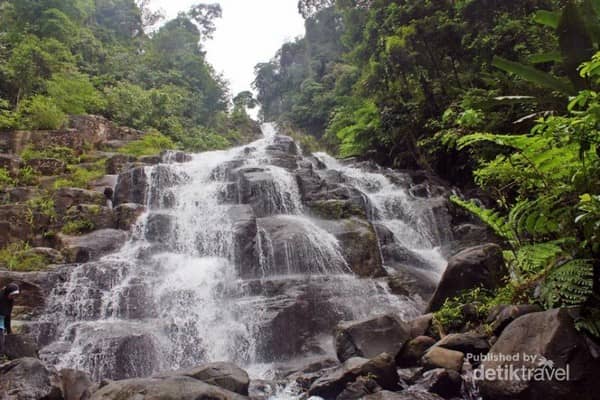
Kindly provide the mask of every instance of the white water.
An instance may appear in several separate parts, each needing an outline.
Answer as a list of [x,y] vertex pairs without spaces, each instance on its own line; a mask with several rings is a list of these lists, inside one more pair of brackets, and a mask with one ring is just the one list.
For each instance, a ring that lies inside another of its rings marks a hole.
[[[197,365],[209,361],[233,361],[248,369],[256,377],[271,377],[279,363],[316,355],[334,356],[329,327],[310,320],[325,314],[328,324],[343,319],[358,319],[391,311],[407,319],[419,313],[418,300],[392,295],[384,281],[358,278],[351,273],[336,237],[318,226],[306,213],[293,171],[269,164],[268,148],[276,138],[273,126],[265,125],[264,138],[243,147],[194,155],[189,163],[146,167],[146,175],[151,178],[150,192],[159,197],[171,192],[175,200],[169,209],[166,201],[148,202],[148,212],[139,218],[131,238],[119,252],[74,268],[65,284],[57,288],[48,307],[47,320],[57,325],[54,341],[42,351],[42,357],[57,366],[87,370],[95,379],[132,377]],[[396,240],[429,261],[437,274],[445,261],[438,250],[443,240],[430,225],[434,222],[426,208],[410,197],[406,189],[393,184],[385,175],[344,166],[325,154],[318,154],[329,168],[339,170],[349,179],[349,183],[364,193],[374,209],[371,219],[382,223],[392,231]],[[273,184],[260,187],[260,208],[268,211],[267,219],[258,219],[255,241],[259,276],[243,279],[235,262],[235,221],[228,215],[234,205],[221,201],[230,184],[217,169],[230,162],[238,162],[240,168],[257,168],[257,179],[266,174],[273,178]],[[277,240],[282,243],[285,255],[276,261],[273,232],[263,226],[268,223],[287,227]],[[164,187],[164,180],[157,183],[158,168],[167,168],[169,176],[179,178],[172,188]],[[158,238],[152,238],[148,230],[157,218],[167,221]],[[292,345],[296,334],[312,337],[297,348]]]

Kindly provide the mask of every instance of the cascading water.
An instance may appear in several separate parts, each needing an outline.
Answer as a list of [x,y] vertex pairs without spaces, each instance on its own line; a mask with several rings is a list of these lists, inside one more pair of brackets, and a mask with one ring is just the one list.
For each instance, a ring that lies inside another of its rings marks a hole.
[[[436,229],[425,199],[416,199],[400,184],[395,184],[380,171],[370,172],[341,164],[325,154],[303,157],[291,139],[276,135],[273,125],[265,124],[264,138],[243,147],[194,155],[190,161],[178,165],[166,156],[163,164],[145,168],[147,211],[140,217],[129,240],[118,253],[71,268],[67,280],[52,294],[46,319],[54,324],[53,340],[41,351],[43,359],[58,366],[87,370],[96,379],[121,379],[197,365],[209,361],[233,361],[263,377],[274,373],[280,365],[312,356],[332,355],[331,332],[338,321],[363,318],[390,311],[408,319],[418,314],[422,305],[417,297],[395,295],[390,292],[380,258],[391,272],[394,254],[411,255],[419,268],[438,275],[443,258],[437,248],[450,240]],[[355,200],[365,208],[365,218],[343,215],[324,217],[313,211],[316,204],[346,206]],[[374,251],[368,252],[368,241],[373,236],[380,237]],[[356,272],[381,278],[357,277]],[[302,179],[300,170],[311,179]]]

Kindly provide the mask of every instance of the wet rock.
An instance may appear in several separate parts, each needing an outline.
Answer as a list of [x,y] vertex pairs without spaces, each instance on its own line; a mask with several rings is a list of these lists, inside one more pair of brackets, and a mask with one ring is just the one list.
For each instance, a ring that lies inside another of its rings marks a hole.
[[162,156],[158,155],[153,155],[155,156],[145,156],[139,157],[138,161],[142,162],[142,163],[150,165],[154,165],[158,164],[162,162]]
[[153,213],[148,216],[146,224],[146,228],[145,235],[146,239],[150,241],[161,242],[166,242],[166,239],[170,237],[173,233],[175,226],[175,218],[173,215],[161,213]]
[[[506,379],[498,375],[496,379],[478,381],[481,392],[486,399],[495,400],[513,399],[517,400],[542,399],[565,400],[570,399],[589,400],[598,398],[598,376],[600,376],[600,360],[598,356],[597,345],[592,344],[584,335],[576,330],[574,324],[577,310],[564,308],[527,314],[516,319],[505,328],[498,340],[492,347],[487,358],[482,364],[483,371],[499,368],[503,370],[510,368],[514,370],[539,371],[545,368],[547,372],[564,370],[569,366],[569,379],[559,379],[558,375],[553,379],[527,379],[523,375],[519,375],[520,379]],[[507,356],[513,356],[511,360],[507,360]]]
[[398,383],[399,379],[394,361],[390,355],[384,353],[370,360],[356,357],[347,360],[340,366],[331,370],[312,384],[308,393],[311,396],[319,396],[325,398],[335,398],[345,389],[347,384],[354,381],[360,376],[372,376],[379,386],[388,390],[394,390],[398,389]]
[[67,166],[65,162],[58,159],[52,158],[36,158],[28,160],[26,164],[30,167],[37,173],[44,176],[51,176],[60,175],[66,172],[66,168]]
[[435,369],[424,372],[422,376],[417,380],[416,385],[423,388],[429,392],[439,395],[444,398],[448,399],[460,397],[462,381],[461,376],[457,371],[444,369]]
[[141,215],[146,211],[146,207],[139,204],[131,203],[123,203],[114,208],[115,218],[115,228],[123,230],[130,230],[136,222]]
[[55,193],[53,197],[57,212],[61,213],[76,205],[82,204],[86,204],[100,206],[104,206],[106,203],[106,199],[104,195],[96,191],[82,189],[80,188],[60,188]]
[[346,387],[336,398],[336,400],[356,400],[361,399],[365,396],[379,391],[382,389],[373,378],[368,377],[364,377],[360,376],[353,382],[349,383]]
[[331,233],[339,240],[345,260],[352,271],[362,277],[381,277],[387,274],[383,267],[377,237],[373,226],[367,221],[354,218],[350,219],[337,221],[319,221],[318,224]]
[[111,229],[116,228],[116,218],[113,209],[106,207],[90,204],[78,204],[68,209],[64,217],[64,223],[74,222],[74,223],[82,221],[88,225],[88,231],[99,229]]
[[458,225],[454,225],[452,229],[453,230],[454,242],[451,246],[455,249],[460,250],[478,245],[482,243],[496,243],[500,244],[501,242],[489,228],[480,224],[474,223],[466,223]]
[[34,358],[38,358],[38,346],[33,336],[22,334],[14,334],[5,336],[5,343],[4,354],[11,360],[29,357]]
[[131,163],[136,162],[136,157],[128,155],[122,154],[115,154],[107,159],[105,162],[105,170],[107,175],[118,175],[125,171],[126,167]]
[[109,229],[103,229],[80,236],[70,236],[59,234],[59,239],[62,244],[63,252],[68,262],[81,263],[98,259],[102,256],[117,250],[126,242],[128,236],[127,233],[121,230]]
[[186,376],[173,376],[164,378],[156,377],[157,378],[134,379],[111,382],[94,393],[91,398],[93,400],[184,400],[207,399],[230,400],[239,400],[248,399],[246,397]]
[[240,203],[250,205],[253,209],[257,217],[264,217],[277,214],[284,213],[291,203],[291,199],[287,193],[280,193],[275,183],[273,176],[266,170],[262,168],[242,168],[236,171],[237,177],[237,185]]
[[253,400],[268,400],[272,398],[277,392],[278,388],[276,382],[271,381],[267,380],[254,379],[250,382],[249,389],[249,397]]
[[363,400],[443,400],[443,398],[435,394],[425,392],[413,391],[394,392],[390,391],[382,391],[363,397]]
[[363,218],[367,217],[364,206],[348,200],[337,200],[333,199],[331,200],[318,200],[307,203],[314,215],[319,218],[328,219],[343,219],[355,217]]
[[278,135],[273,138],[272,144],[267,147],[267,151],[278,151],[289,154],[294,155],[298,155],[298,149],[294,140],[288,136]]
[[165,150],[167,151],[162,152],[161,155],[163,161],[167,163],[183,163],[191,161],[192,159],[191,155],[181,151]]
[[190,369],[175,372],[174,375],[190,377],[208,384],[219,387],[238,394],[246,396],[248,395],[250,381],[247,373],[236,365],[231,363],[221,362],[214,362]]
[[459,372],[463,370],[462,369],[464,358],[464,354],[458,351],[451,350],[436,346],[433,346],[426,352],[421,361],[423,366],[427,369],[431,369],[442,368]]
[[182,183],[187,179],[186,175],[177,173],[170,166],[161,164],[152,168],[149,177],[149,190],[147,195],[150,203],[150,208],[169,208],[173,206],[175,201],[172,191],[174,187]]
[[63,398],[61,391],[59,378],[57,372],[53,369],[47,368],[40,360],[33,358],[21,358],[16,360],[0,365],[0,398],[8,400],[62,400]]
[[454,297],[464,291],[478,287],[493,290],[501,286],[508,272],[505,266],[501,248],[497,245],[493,244],[486,244],[464,250],[449,259],[448,265],[428,306],[428,311],[437,311],[443,304],[446,299]]
[[428,349],[436,343],[435,339],[427,336],[419,336],[414,338],[404,344],[401,350],[396,357],[396,361],[397,365],[403,368],[412,367],[418,365],[420,360],[424,356]]
[[63,369],[59,371],[59,375],[63,396],[63,400],[87,400],[91,397],[91,393],[94,385],[89,376],[89,375],[84,372],[71,369]]
[[343,362],[353,357],[363,357],[370,358],[385,352],[389,354],[396,355],[407,341],[410,339],[410,333],[408,325],[393,315],[384,315],[378,317],[360,321],[345,322],[338,325],[335,334],[335,346],[338,359]]
[[425,271],[412,268],[407,266],[399,267],[397,266],[396,271],[390,274],[388,278],[388,286],[393,294],[405,296],[419,296],[423,299],[428,299],[435,292],[436,286],[433,276]]
[[236,170],[242,167],[244,163],[244,160],[240,158],[224,162],[215,168],[211,173],[211,179],[217,181],[224,181],[222,182],[237,180],[237,172]]
[[488,318],[486,322],[489,324],[495,335],[499,335],[510,323],[521,316],[535,312],[544,311],[538,305],[528,304],[522,305],[500,305],[492,309],[489,314]]
[[433,313],[429,313],[424,315],[423,315],[407,322],[410,328],[410,336],[414,338],[418,336],[422,336],[427,335],[431,328],[433,319]]
[[241,277],[258,277],[262,274],[259,270],[259,261],[257,249],[257,224],[256,217],[252,209],[249,205],[237,205],[231,207],[228,213],[229,217],[233,223],[233,238],[235,249],[234,259]]
[[465,333],[448,334],[435,344],[437,346],[452,350],[456,350],[465,354],[478,355],[484,354],[488,352],[490,348],[490,346],[485,336],[483,335],[472,332]]
[[147,194],[149,186],[147,176],[144,167],[137,167],[120,174],[114,191],[113,204],[117,206],[124,203],[129,203],[146,204],[147,200]]
[[395,240],[394,235],[387,227],[380,223],[373,224],[380,242],[380,247],[383,258],[386,264],[400,273],[408,274],[408,271],[417,270],[417,272],[431,270],[430,264],[423,258],[416,253],[401,245]]

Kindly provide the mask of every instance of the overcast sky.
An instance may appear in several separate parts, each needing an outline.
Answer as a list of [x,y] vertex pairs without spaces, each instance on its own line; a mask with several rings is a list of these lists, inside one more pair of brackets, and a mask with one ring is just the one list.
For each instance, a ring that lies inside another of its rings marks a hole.
[[164,0],[152,0],[152,7],[163,10],[169,19],[176,16],[178,12],[188,10],[191,5],[203,2],[208,3],[220,2],[223,12],[223,17],[216,22],[217,30],[212,40],[204,44],[209,62],[230,82],[232,96],[243,90],[249,90],[254,77],[254,67],[257,63],[270,60],[285,41],[288,41],[304,33],[304,23],[297,11],[297,0]]

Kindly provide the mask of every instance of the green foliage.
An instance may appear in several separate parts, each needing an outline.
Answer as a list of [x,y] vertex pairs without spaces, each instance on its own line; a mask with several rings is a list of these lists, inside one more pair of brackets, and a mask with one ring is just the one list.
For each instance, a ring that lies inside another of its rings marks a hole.
[[24,272],[35,271],[43,269],[46,265],[44,257],[40,255],[29,252],[30,246],[25,242],[22,241],[9,244],[0,250],[0,264],[11,271]]
[[593,292],[594,273],[593,260],[577,259],[557,265],[550,269],[544,281],[540,295],[541,300],[547,308],[553,308],[563,306],[578,306],[586,303]]
[[105,175],[105,160],[100,159],[90,168],[83,168],[76,166],[69,166],[69,175],[66,177],[57,179],[53,184],[54,189],[59,189],[65,187],[87,188],[91,182],[100,178]]
[[39,95],[37,95],[29,99],[22,101],[19,106],[18,110],[23,126],[29,129],[47,129],[51,130],[60,128],[66,121],[66,115],[52,98]]
[[86,233],[94,230],[95,226],[91,221],[83,219],[79,219],[67,222],[62,228],[61,230],[64,234],[71,235],[77,235]]
[[47,82],[47,91],[50,97],[54,99],[58,107],[65,113],[79,115],[77,114],[94,113],[103,109],[104,101],[100,94],[91,83],[88,76],[75,72],[70,73],[58,73],[53,75],[51,79]]
[[28,161],[32,159],[43,158],[52,158],[57,159],[63,161],[68,164],[77,164],[80,160],[78,156],[76,156],[74,151],[72,148],[61,146],[53,146],[41,149],[36,148],[30,144],[21,152],[20,156],[24,161]]
[[175,145],[171,139],[163,135],[157,131],[146,133],[141,139],[128,143],[119,149],[120,153],[126,154],[134,156],[155,155],[159,154],[165,150],[174,149]]
[[32,186],[38,184],[38,177],[35,171],[29,166],[21,167],[17,172],[15,180],[18,185],[23,186]]
[[459,330],[464,327],[467,322],[477,322],[475,321],[468,321],[465,317],[464,309],[466,304],[473,307],[477,314],[482,320],[486,317],[490,309],[494,305],[493,301],[494,297],[492,293],[480,288],[475,289],[463,292],[458,296],[446,300],[440,310],[434,313],[434,323],[441,331],[445,333]]
[[55,204],[53,199],[47,196],[37,196],[27,201],[27,205],[32,212],[36,212],[46,216],[50,219],[51,222],[55,222],[57,218],[57,214],[55,208]]
[[5,168],[1,167],[3,168],[0,168],[0,187],[4,188],[7,187],[14,186],[15,182],[9,171]]

